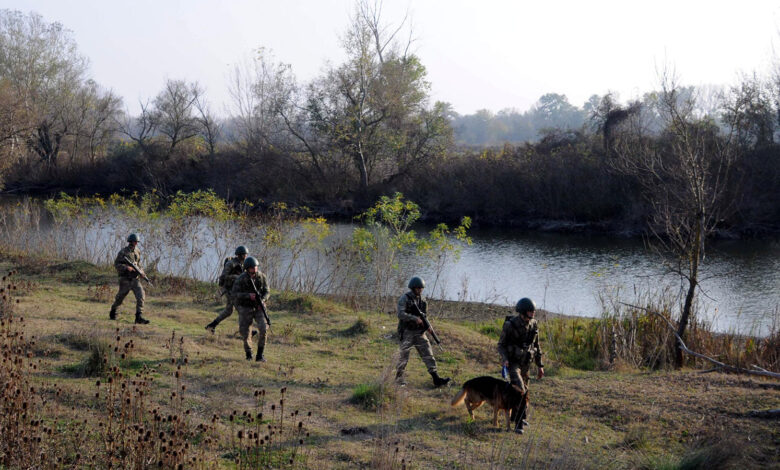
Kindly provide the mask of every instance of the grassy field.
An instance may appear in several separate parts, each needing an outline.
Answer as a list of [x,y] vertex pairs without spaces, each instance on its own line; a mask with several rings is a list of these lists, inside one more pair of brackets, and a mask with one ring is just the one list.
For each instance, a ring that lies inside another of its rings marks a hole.
[[[187,421],[182,442],[168,443],[188,456],[183,468],[248,468],[263,460],[257,455],[275,453],[279,462],[298,468],[469,468],[650,468],[780,468],[780,427],[777,420],[752,417],[750,411],[780,408],[780,385],[775,381],[691,370],[655,372],[631,369],[598,372],[575,370],[548,360],[547,377],[531,384],[530,426],[524,435],[502,432],[490,426],[490,410],[483,406],[469,422],[465,407],[451,408],[449,402],[464,381],[479,375],[500,376],[495,341],[483,327],[512,312],[485,305],[482,318],[475,320],[474,309],[443,303],[432,317],[444,347],[435,349],[442,375],[453,377],[454,386],[435,389],[415,351],[410,361],[408,387],[393,387],[395,314],[357,312],[329,299],[274,291],[268,308],[273,323],[266,351],[267,363],[246,362],[237,332],[237,313],[222,323],[214,335],[203,329],[222,307],[215,286],[177,278],[156,278],[154,287],[147,289],[147,315],[151,325],[133,325],[134,298],[130,294],[121,308],[118,322],[107,319],[117,282],[113,270],[79,262],[53,262],[7,255],[0,257],[0,275],[13,271],[13,317],[23,317],[31,366],[26,372],[39,404],[30,414],[49,428],[48,452],[59,453],[61,467],[102,465],[108,459],[121,468],[130,458],[119,450],[107,458],[111,432],[152,426],[151,409],[166,419]],[[133,400],[142,395],[146,413],[124,412],[121,402],[109,402],[108,386],[120,383],[137,388]],[[262,445],[252,444],[245,436],[260,428],[260,440],[275,425],[277,434]]]

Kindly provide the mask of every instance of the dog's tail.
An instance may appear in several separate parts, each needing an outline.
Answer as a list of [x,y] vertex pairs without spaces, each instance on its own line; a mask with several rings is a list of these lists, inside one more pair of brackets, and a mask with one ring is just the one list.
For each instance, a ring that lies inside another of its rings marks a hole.
[[464,388],[452,399],[451,404],[454,407],[460,405],[464,400],[467,393],[466,389]]

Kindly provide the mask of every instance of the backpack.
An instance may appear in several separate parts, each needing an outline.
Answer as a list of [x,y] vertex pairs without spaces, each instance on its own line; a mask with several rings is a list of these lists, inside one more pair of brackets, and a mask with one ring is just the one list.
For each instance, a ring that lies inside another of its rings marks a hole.
[[219,275],[218,282],[218,286],[220,287],[224,287],[226,282],[224,268],[231,259],[230,257],[226,258],[225,259],[223,263],[223,272]]

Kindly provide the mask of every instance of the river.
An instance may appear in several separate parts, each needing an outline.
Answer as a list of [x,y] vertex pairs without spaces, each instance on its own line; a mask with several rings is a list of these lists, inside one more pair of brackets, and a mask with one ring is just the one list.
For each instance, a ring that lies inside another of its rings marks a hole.
[[[539,307],[554,312],[577,316],[598,317],[610,301],[637,302],[644,295],[681,298],[685,287],[678,276],[669,273],[658,256],[640,240],[598,235],[537,233],[505,229],[470,230],[473,244],[461,246],[459,259],[450,259],[438,269],[430,267],[403,272],[401,277],[421,274],[428,282],[427,295],[436,298],[496,303],[511,306],[521,297],[532,297]],[[285,239],[273,247],[267,247],[268,233],[259,222],[243,236],[203,218],[183,227],[181,221],[165,224],[155,217],[140,226],[136,216],[122,218],[107,210],[83,220],[66,220],[56,224],[34,203],[21,203],[14,199],[4,205],[0,225],[4,244],[16,249],[39,252],[57,257],[85,259],[96,263],[110,263],[129,231],[139,231],[146,262],[156,260],[157,269],[167,273],[190,276],[203,280],[214,280],[219,269],[219,261],[238,244],[244,244],[259,258],[273,288],[302,288],[318,291],[335,289],[314,282],[322,277],[333,259],[322,255],[328,250],[302,250],[291,256],[289,246],[299,246],[306,229],[290,228]],[[701,268],[701,288],[698,309],[699,315],[719,331],[730,331],[763,335],[780,328],[780,242],[776,240],[729,240],[709,242]],[[351,224],[331,223],[332,235],[322,242],[327,245],[350,235],[355,227]],[[401,292],[403,285],[390,285],[390,292]],[[402,267],[415,264],[408,258],[398,264]],[[291,259],[296,260],[291,270],[284,264]]]
[[[446,266],[436,287],[436,297],[494,302],[508,305],[525,296],[533,298],[540,307],[555,312],[579,316],[598,316],[602,311],[601,297],[614,298],[617,291],[623,301],[630,302],[638,297],[635,293],[658,292],[665,288],[671,293],[679,295],[682,285],[679,276],[669,273],[658,256],[640,240],[591,235],[538,233],[495,229],[472,231],[473,245],[463,247],[459,261]],[[719,331],[768,332],[779,318],[780,300],[780,242],[765,240],[710,241],[701,269],[700,313]]]

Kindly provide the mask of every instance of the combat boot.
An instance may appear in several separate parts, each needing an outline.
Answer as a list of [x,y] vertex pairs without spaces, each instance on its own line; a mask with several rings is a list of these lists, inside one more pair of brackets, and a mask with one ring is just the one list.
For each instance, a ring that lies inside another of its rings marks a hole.
[[265,348],[259,348],[258,349],[255,360],[257,362],[266,362],[266,360],[263,355],[264,349]]
[[251,351],[245,351],[246,357],[245,357],[247,361],[251,361],[252,359],[252,355]]
[[213,334],[215,333],[215,328],[217,325],[213,320],[212,322],[205,326],[205,329]]
[[516,423],[519,418],[521,421],[521,425],[523,426],[527,426],[530,424],[529,423],[526,418],[527,418],[527,414],[525,408],[523,411],[512,415],[510,419],[511,423]]
[[151,322],[150,321],[144,318],[141,313],[136,313],[135,320],[135,324],[148,324]]
[[117,316],[117,313],[116,308],[112,307],[109,314],[109,319],[112,320],[116,320]]
[[397,385],[401,387],[405,387],[407,385],[404,372],[403,370],[399,370],[396,374],[395,381]]
[[442,378],[438,375],[437,371],[433,371],[429,373],[433,377],[434,388],[437,388],[447,384],[452,380],[449,378]]
[[524,433],[523,428],[525,422],[524,418],[525,416],[525,412],[521,412],[514,420],[515,424],[514,431],[515,432],[519,434],[523,434]]

